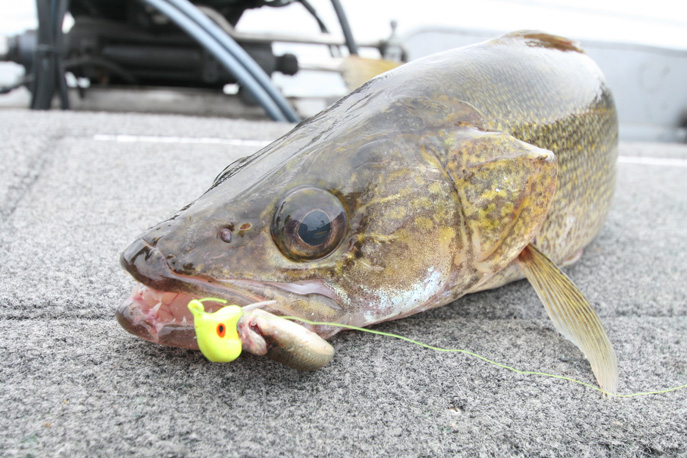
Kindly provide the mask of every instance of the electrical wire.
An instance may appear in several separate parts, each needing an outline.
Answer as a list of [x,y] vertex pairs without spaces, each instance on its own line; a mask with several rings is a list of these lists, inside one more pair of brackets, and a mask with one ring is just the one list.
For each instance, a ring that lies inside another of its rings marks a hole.
[[306,0],[297,0],[313,17],[316,21],[322,33],[330,33],[326,25],[322,20],[314,7]]
[[[319,27],[321,32],[325,34],[330,34],[330,33],[326,25],[321,18],[314,7],[306,0],[297,0],[316,21]],[[329,48],[331,56],[336,58],[341,57],[341,53],[337,45],[330,45]]]

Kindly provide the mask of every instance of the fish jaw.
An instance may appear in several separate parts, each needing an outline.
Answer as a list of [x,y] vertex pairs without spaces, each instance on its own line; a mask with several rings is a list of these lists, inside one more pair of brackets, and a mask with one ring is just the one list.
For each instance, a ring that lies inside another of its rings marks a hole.
[[116,317],[120,325],[130,333],[153,343],[183,348],[198,349],[192,315],[182,311],[181,303],[184,307],[195,297],[182,291],[178,293],[159,291],[137,282],[130,296],[117,308]]
[[[225,299],[228,304],[244,306],[268,300],[276,300],[277,303],[263,309],[276,315],[292,315],[312,319],[321,317],[313,314],[312,310],[329,310],[333,312],[332,320],[343,322],[340,312],[344,310],[337,304],[338,296],[329,287],[318,281],[289,283],[236,279],[218,280],[177,274],[168,266],[159,250],[141,237],[122,253],[121,264],[137,281],[130,296],[117,308],[116,317],[121,326],[131,334],[157,344],[192,349],[198,349],[193,316],[188,307],[189,301],[208,297]],[[329,337],[340,329],[329,326],[305,326],[322,337]],[[208,301],[205,310],[211,314],[225,305],[218,302]],[[244,342],[244,349],[252,353],[250,342]]]
[[[173,272],[168,266],[159,250],[140,237],[122,253],[120,260],[122,266],[136,279],[137,283],[128,299],[121,304],[116,313],[117,320],[123,328],[132,334],[157,344],[194,349],[198,349],[192,315],[187,306],[188,302],[193,299],[211,296],[218,296],[238,305],[242,305],[262,301],[261,297],[251,294],[225,288],[219,288],[200,278],[180,275]],[[222,306],[218,303],[208,304],[211,313]]]

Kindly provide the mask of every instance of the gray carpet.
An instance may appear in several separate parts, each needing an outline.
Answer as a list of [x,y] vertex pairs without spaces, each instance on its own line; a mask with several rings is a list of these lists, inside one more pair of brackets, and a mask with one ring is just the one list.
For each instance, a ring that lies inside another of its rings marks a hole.
[[[265,359],[245,355],[229,366],[209,363],[197,352],[155,346],[127,334],[114,319],[114,309],[129,294],[133,282],[118,265],[118,255],[142,230],[168,216],[202,192],[225,164],[258,149],[254,144],[217,143],[216,139],[272,140],[291,127],[279,124],[185,117],[18,111],[0,111],[0,456],[410,456],[687,456],[687,390],[645,397],[607,399],[588,388],[557,379],[519,375],[461,354],[442,354],[383,337],[346,331],[331,340],[337,351],[334,361],[315,373],[299,373]],[[687,167],[687,146],[622,144],[615,204],[601,235],[568,272],[599,313],[619,356],[622,394],[687,384]],[[377,327],[440,346],[465,348],[520,369],[551,372],[594,383],[588,363],[573,345],[557,334],[528,283],[522,282],[464,298],[452,305]],[[150,141],[145,136],[207,138],[189,143]],[[678,158],[675,164],[652,164],[652,158]]]

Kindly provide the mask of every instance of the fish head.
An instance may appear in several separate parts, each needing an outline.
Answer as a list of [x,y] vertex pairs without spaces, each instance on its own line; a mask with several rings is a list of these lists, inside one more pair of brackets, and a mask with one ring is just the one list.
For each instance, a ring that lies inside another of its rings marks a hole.
[[[555,184],[555,159],[552,154],[516,140],[505,134],[486,132],[480,115],[474,108],[457,100],[421,95],[426,88],[410,74],[400,86],[384,77],[373,80],[329,109],[302,124],[255,155],[236,161],[218,176],[208,191],[169,219],[148,230],[121,254],[121,265],[139,282],[130,298],[116,312],[120,323],[130,332],[153,342],[196,349],[197,344],[187,303],[194,298],[213,296],[241,306],[268,300],[277,301],[267,309],[273,314],[296,316],[310,320],[365,326],[450,302],[511,261],[534,236],[545,215]],[[340,330],[333,325],[311,327],[325,338]],[[539,211],[528,210],[531,205],[540,205]]]

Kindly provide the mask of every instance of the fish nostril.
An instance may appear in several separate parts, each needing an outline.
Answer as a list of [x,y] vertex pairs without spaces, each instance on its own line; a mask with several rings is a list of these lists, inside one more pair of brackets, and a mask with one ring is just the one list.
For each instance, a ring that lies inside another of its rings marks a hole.
[[170,285],[171,275],[169,266],[165,259],[158,249],[153,247],[144,238],[139,238],[123,251],[120,258],[120,264],[138,281],[159,290],[168,290],[173,288]]
[[230,243],[232,239],[232,230],[228,227],[222,227],[219,232],[219,238],[223,241],[227,243]]

